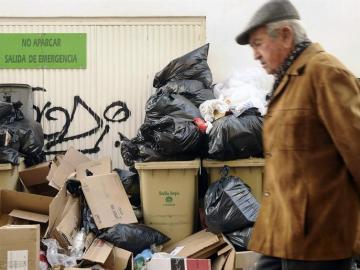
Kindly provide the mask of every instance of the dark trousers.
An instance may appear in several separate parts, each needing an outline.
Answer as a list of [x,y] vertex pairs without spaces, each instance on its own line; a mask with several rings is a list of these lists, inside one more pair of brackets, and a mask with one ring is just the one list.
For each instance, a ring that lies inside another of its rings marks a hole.
[[259,259],[255,268],[257,270],[351,270],[352,260],[351,258],[347,259],[328,261],[310,261],[294,260],[284,259],[273,257],[262,255]]

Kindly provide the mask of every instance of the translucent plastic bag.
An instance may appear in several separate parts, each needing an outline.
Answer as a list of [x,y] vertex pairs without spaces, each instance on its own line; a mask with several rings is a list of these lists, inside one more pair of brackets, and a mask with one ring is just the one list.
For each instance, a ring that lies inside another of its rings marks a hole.
[[76,265],[77,264],[75,256],[69,256],[65,254],[64,253],[64,252],[60,247],[56,239],[45,239],[41,241],[47,246],[46,256],[49,263],[52,267],[62,265],[66,267],[72,267]]
[[221,99],[215,99],[211,100],[208,100],[201,104],[199,108],[201,114],[205,121],[209,122],[213,122],[216,118],[216,114],[219,114],[224,116],[226,112],[228,112],[230,109],[229,105],[223,100]]
[[[272,79],[267,75],[260,69],[249,69],[241,73],[239,72],[234,73],[231,77],[223,82],[217,83],[214,87],[214,94],[216,98],[228,101],[231,111],[240,106],[252,99],[256,109],[257,107],[262,116],[266,113],[267,105],[266,98],[266,94],[270,91],[272,83]],[[245,107],[244,111],[247,109]]]

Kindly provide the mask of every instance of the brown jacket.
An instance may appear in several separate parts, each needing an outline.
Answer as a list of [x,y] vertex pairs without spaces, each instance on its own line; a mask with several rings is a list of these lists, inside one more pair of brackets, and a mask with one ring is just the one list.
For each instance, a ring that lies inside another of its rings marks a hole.
[[357,79],[334,57],[327,53],[317,44],[311,44],[291,66],[276,90],[265,117],[263,130],[265,157],[265,176],[263,201],[250,244],[250,249],[268,255],[283,258],[305,260],[327,260],[347,258],[351,256],[358,222],[360,185],[360,85]]

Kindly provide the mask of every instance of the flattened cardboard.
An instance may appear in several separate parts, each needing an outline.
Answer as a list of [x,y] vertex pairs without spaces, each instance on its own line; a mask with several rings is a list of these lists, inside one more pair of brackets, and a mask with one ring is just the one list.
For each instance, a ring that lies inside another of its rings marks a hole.
[[[223,267],[224,270],[233,270],[235,265],[235,254],[236,252],[234,247],[228,239],[223,235],[222,234],[222,239],[224,240],[227,245],[221,250],[220,249],[219,253],[226,254],[226,261]],[[226,252],[228,253],[225,253]]]
[[133,268],[133,256],[131,252],[114,246],[111,252],[104,265],[106,269],[127,270],[132,270]]
[[50,164],[49,162],[45,162],[40,164],[23,169],[19,171],[19,176],[22,182],[26,187],[30,187],[36,185],[46,183],[48,183],[47,176],[50,170]]
[[52,201],[49,206],[49,222],[47,232],[44,234],[48,237],[50,237],[54,229],[61,221],[63,217],[62,214],[69,198],[69,196],[67,196],[67,191],[65,186],[63,186],[55,197]]
[[96,238],[93,242],[92,244],[82,257],[82,259],[98,263],[104,264],[109,256],[113,248],[113,244],[110,243],[106,241]]
[[208,259],[200,259],[178,258],[154,258],[150,260],[152,261],[147,262],[146,265],[146,269],[149,270],[160,270],[158,269],[165,270],[211,270],[211,261]]
[[235,253],[236,255],[235,249],[231,249],[228,253],[225,264],[223,268],[225,270],[232,270],[234,269],[235,261]]
[[104,175],[87,177],[80,180],[85,197],[93,216],[98,229],[108,228],[120,223],[124,224],[137,223],[137,219],[135,215],[124,188],[119,177],[116,173],[112,173]]
[[[38,269],[39,262],[40,240],[40,230],[39,225],[9,225],[0,227],[0,237],[1,241],[0,248],[0,263],[1,269]],[[12,267],[16,264],[20,264],[27,267],[20,268],[16,268]]]
[[80,210],[79,199],[75,198],[72,202],[67,212],[63,217],[59,224],[58,224],[53,232],[53,234],[63,248],[65,248],[73,244],[73,241],[76,234],[78,232],[80,220]]
[[11,211],[15,209],[37,213],[47,215],[49,214],[49,206],[53,198],[51,197],[44,196],[19,192],[8,190],[0,190],[0,226],[5,225],[9,223],[10,216],[9,215]]
[[41,223],[45,223],[48,222],[49,218],[49,216],[47,215],[36,213],[28,211],[19,210],[17,209],[13,209],[9,214],[10,217],[21,219],[37,222]]
[[165,252],[171,253],[175,248],[179,248],[179,252],[173,255],[181,257],[200,258],[205,258],[215,253],[224,245],[224,241],[217,235],[205,230],[203,230],[191,235],[180,241],[169,246],[165,250]]
[[52,174],[52,177],[48,176],[50,183],[51,181],[58,190],[62,187],[69,176],[70,175],[75,172],[77,166],[81,164],[82,163],[88,162],[91,160],[90,159],[72,147],[70,147],[61,161],[59,166],[57,168]]
[[90,162],[83,163],[77,166],[76,171],[76,178],[78,179],[82,179],[86,177],[87,177],[86,172],[86,170],[92,171],[93,175],[98,175],[107,174],[111,173],[112,169],[112,165],[110,157],[103,157],[98,160],[88,161]]

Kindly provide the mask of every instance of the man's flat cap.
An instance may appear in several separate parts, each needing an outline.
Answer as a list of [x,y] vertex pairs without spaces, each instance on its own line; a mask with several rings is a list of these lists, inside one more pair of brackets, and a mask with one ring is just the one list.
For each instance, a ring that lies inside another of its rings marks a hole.
[[249,43],[249,36],[252,31],[259,27],[267,24],[273,22],[290,19],[300,19],[299,13],[289,0],[271,0],[259,8],[250,21],[244,31],[241,32],[236,38],[236,42],[241,45],[245,45]]

